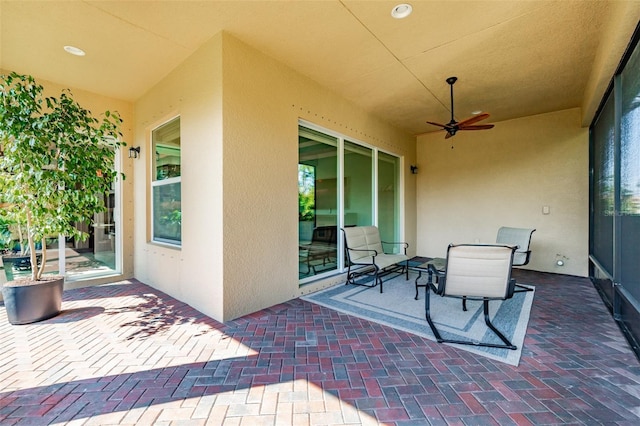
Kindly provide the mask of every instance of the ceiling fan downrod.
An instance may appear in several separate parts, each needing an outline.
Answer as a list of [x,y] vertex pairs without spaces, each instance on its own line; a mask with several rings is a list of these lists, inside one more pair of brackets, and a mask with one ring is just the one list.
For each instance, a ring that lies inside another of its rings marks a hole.
[[453,86],[457,80],[457,77],[453,76],[446,79],[446,81],[450,86],[451,111],[451,119],[446,130],[447,130],[450,135],[454,136],[457,130],[455,126],[457,123],[454,117],[454,97]]

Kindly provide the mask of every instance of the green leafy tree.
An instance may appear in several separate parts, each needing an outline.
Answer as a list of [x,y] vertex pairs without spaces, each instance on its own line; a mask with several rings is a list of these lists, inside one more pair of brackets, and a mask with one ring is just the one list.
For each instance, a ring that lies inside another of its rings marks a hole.
[[[76,223],[91,223],[95,214],[105,210],[104,195],[111,187],[118,174],[114,167],[115,150],[122,145],[120,127],[122,120],[118,114],[105,111],[101,119],[94,118],[92,113],[78,104],[69,90],[63,90],[59,97],[44,97],[42,86],[36,83],[32,76],[12,74],[0,76],[0,191],[7,218],[20,226],[28,242],[32,268],[32,280],[36,281],[41,279],[46,261],[46,236],[62,234],[83,241],[88,235],[77,228]],[[42,245],[42,256],[38,265],[36,254],[36,244],[39,240]]]

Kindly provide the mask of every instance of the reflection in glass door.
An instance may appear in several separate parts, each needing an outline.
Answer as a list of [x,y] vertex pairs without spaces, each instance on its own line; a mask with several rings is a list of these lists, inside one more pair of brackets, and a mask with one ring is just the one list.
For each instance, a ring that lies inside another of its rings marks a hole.
[[337,220],[338,202],[337,166],[338,162],[338,139],[301,126],[299,132],[298,196],[299,200],[299,279],[304,279],[336,270],[338,266],[337,251],[337,242],[339,233]]
[[65,271],[69,280],[81,279],[90,276],[102,275],[115,273],[118,269],[116,265],[116,228],[115,205],[115,190],[104,195],[105,211],[94,216],[94,221],[90,224],[80,223],[75,226],[90,235],[85,241],[70,239],[65,241]]
[[[379,151],[378,156],[378,225],[382,241],[395,242],[402,241],[400,234],[400,217],[399,213],[400,207],[400,193],[399,189],[400,185],[400,158]],[[398,253],[401,247],[397,245],[386,245],[387,249],[394,249]]]
[[631,56],[620,77],[622,99],[621,106],[622,112],[620,122],[620,204],[618,217],[620,224],[620,271],[619,278],[622,285],[636,300],[640,302],[640,250],[638,246],[638,238],[640,234],[640,70],[640,48],[636,48]]

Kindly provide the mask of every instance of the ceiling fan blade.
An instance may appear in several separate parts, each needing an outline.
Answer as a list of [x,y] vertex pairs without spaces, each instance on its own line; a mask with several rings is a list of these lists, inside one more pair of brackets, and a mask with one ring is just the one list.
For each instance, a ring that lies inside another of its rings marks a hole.
[[462,126],[475,123],[483,120],[488,118],[490,115],[487,113],[482,113],[466,119],[459,122],[457,125]]
[[448,128],[448,126],[443,124],[427,121],[426,122],[426,123],[443,128],[444,129]]
[[449,139],[451,137],[455,135],[449,132],[447,132],[445,136],[445,139]]
[[479,125],[463,126],[459,127],[459,130],[479,130],[490,129],[494,127],[494,125],[492,124],[488,124],[484,125]]

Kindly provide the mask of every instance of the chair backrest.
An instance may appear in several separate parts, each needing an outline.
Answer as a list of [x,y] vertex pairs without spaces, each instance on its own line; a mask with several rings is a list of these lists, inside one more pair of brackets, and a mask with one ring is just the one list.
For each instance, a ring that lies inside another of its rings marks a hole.
[[439,289],[443,296],[459,296],[497,298],[507,298],[512,296],[514,285],[511,281],[511,271],[515,247],[504,245],[460,244],[462,245],[449,245],[447,252],[447,263],[444,284],[444,289]]
[[505,227],[501,227],[498,231],[496,240],[496,244],[517,245],[518,247],[514,256],[513,265],[518,266],[526,265],[529,261],[531,236],[536,229]]
[[312,236],[312,243],[320,243],[332,245],[337,245],[337,226],[320,226],[315,228],[314,228]]
[[345,243],[349,259],[353,262],[366,257],[370,258],[374,253],[362,251],[352,251],[355,250],[376,250],[378,254],[384,253],[378,228],[375,226],[356,226],[342,229],[345,235]]

